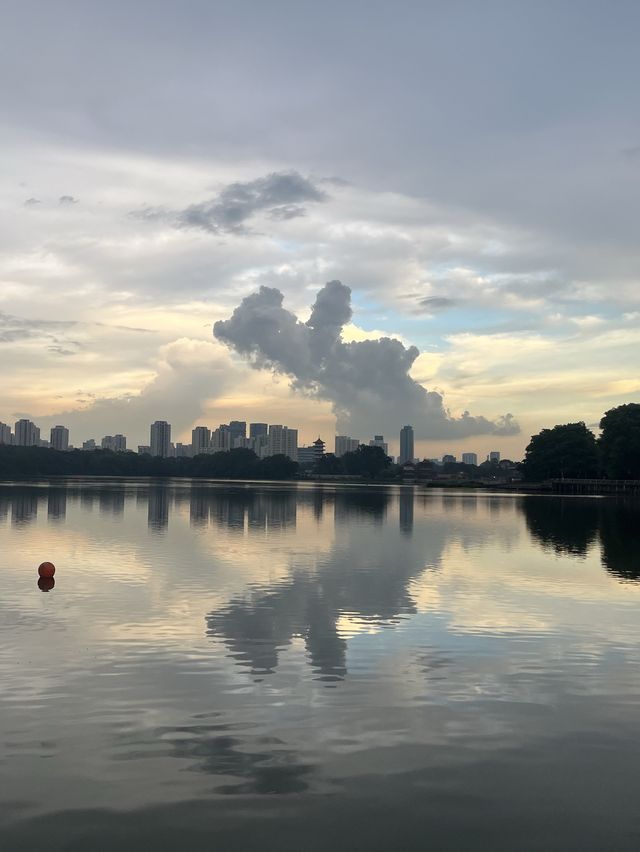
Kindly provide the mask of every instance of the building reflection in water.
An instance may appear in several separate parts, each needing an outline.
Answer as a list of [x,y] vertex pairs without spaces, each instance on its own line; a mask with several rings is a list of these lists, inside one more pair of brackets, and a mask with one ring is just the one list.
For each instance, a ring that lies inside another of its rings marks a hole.
[[80,489],[80,505],[82,510],[88,512],[92,512],[97,498],[96,490],[92,488],[82,487]]
[[48,522],[60,522],[65,520],[67,507],[67,488],[60,488],[50,487],[48,491],[47,512],[47,516]]
[[10,501],[8,497],[5,493],[0,493],[0,523],[3,523],[7,521],[9,515]]
[[414,515],[414,502],[415,496],[413,488],[409,489],[402,489],[399,496],[399,527],[402,533],[409,536],[413,533]]
[[244,532],[245,528],[251,533],[263,531],[292,530],[296,529],[297,509],[296,492],[271,492],[264,490],[242,489],[234,492],[210,490],[198,484],[191,487],[189,508],[190,522],[193,528],[205,528],[211,524],[239,533]]
[[124,512],[125,500],[125,489],[124,485],[111,485],[100,489],[98,499],[100,514],[111,514],[115,516],[122,516]]
[[149,487],[148,494],[148,527],[153,530],[158,531],[163,531],[168,527],[169,519],[169,504],[170,490],[165,484],[154,484]]
[[16,489],[12,496],[11,504],[12,508],[12,525],[17,526],[27,526],[37,520],[38,506],[38,496],[39,492],[32,488],[27,487],[23,488],[21,487]]

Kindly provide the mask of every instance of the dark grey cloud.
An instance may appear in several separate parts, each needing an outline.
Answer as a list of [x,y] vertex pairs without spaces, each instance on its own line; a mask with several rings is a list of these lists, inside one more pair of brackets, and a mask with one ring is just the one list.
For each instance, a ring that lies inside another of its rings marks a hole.
[[214,199],[189,206],[177,214],[176,221],[180,226],[200,228],[213,233],[247,233],[246,223],[256,212],[265,211],[271,218],[286,219],[304,215],[303,202],[324,202],[327,198],[326,193],[316,187],[312,181],[295,171],[275,172],[249,182],[235,182],[228,185]]
[[150,222],[165,222],[181,228],[197,228],[213,234],[246,234],[251,232],[247,223],[256,213],[263,213],[269,218],[275,220],[289,220],[306,215],[305,203],[320,203],[328,200],[328,195],[309,178],[304,177],[295,171],[273,172],[249,182],[234,182],[226,186],[212,199],[191,205],[181,210],[170,210],[164,207],[143,206],[129,214],[137,219]]
[[288,220],[306,215],[305,209],[299,205],[295,205],[291,204],[273,208],[269,212],[269,217],[278,220]]
[[435,296],[433,297],[427,297],[419,300],[420,306],[430,311],[441,310],[451,307],[456,303],[456,300],[446,297],[439,297]]
[[77,199],[70,195],[63,195],[59,197],[58,202],[61,206],[68,206],[73,205],[78,203],[78,199]]
[[330,281],[319,291],[309,319],[305,324],[283,306],[283,294],[275,288],[264,287],[242,300],[229,319],[214,323],[214,336],[247,359],[254,367],[283,373],[291,377],[293,390],[332,402],[339,432],[361,437],[380,431],[395,435],[401,425],[408,422],[414,426],[418,438],[443,439],[485,434],[509,435],[519,433],[519,426],[510,413],[493,421],[465,412],[459,417],[453,417],[444,406],[440,393],[427,390],[410,376],[410,370],[420,351],[414,346],[406,347],[398,340],[386,338],[345,343],[341,338],[342,327],[351,319],[350,289],[338,281]]
[[42,204],[40,200],[34,197],[31,197],[24,202],[24,206],[27,207],[38,206],[36,205]]

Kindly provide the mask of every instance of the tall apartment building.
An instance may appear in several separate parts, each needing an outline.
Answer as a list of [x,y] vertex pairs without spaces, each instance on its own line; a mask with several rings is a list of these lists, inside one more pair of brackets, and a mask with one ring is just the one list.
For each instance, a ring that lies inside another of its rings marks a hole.
[[248,437],[246,444],[247,447],[253,451],[259,458],[265,458],[268,454],[268,447],[269,441],[267,432]]
[[126,437],[119,433],[113,436],[109,435],[103,437],[101,444],[102,449],[107,449],[116,452],[125,452],[127,448]]
[[500,462],[501,456],[500,452],[498,451],[491,451],[487,457],[488,462]]
[[152,456],[169,457],[170,453],[171,435],[171,425],[165,421],[155,421],[150,428],[150,452]]
[[268,424],[264,423],[249,423],[249,438],[257,438],[261,436],[268,436]]
[[8,424],[0,423],[0,444],[10,444],[13,442],[13,438],[11,428]]
[[232,448],[231,441],[231,433],[228,425],[222,424],[211,433],[210,444],[210,452],[224,452],[228,451]]
[[82,451],[92,451],[96,450],[96,443],[94,439],[89,439],[84,441],[82,445]]
[[336,457],[342,456],[348,452],[352,452],[358,449],[360,443],[358,439],[354,439],[349,436],[341,436],[335,435],[335,453]]
[[14,432],[14,441],[17,446],[40,446],[40,429],[31,421],[27,419],[20,419],[15,423]]
[[192,452],[193,456],[209,452],[211,433],[208,427],[204,426],[197,426],[192,431]]
[[298,460],[297,448],[298,438],[298,429],[293,429],[279,424],[269,425],[268,444],[268,455],[271,456],[280,454],[284,454],[294,461]]
[[402,426],[400,433],[400,445],[399,464],[401,465],[414,460],[414,434],[413,429],[410,425]]
[[246,438],[246,427],[247,425],[245,421],[237,421],[233,420],[229,422],[230,444],[231,448],[240,447],[245,446]]
[[384,435],[374,435],[374,438],[369,442],[369,446],[378,446],[382,448],[385,455],[388,455],[388,443],[384,441]]
[[468,465],[472,465],[477,466],[478,460],[477,454],[468,452],[462,454],[462,463]]
[[56,425],[50,429],[50,447],[55,450],[62,451],[67,451],[69,447],[69,429],[61,425]]

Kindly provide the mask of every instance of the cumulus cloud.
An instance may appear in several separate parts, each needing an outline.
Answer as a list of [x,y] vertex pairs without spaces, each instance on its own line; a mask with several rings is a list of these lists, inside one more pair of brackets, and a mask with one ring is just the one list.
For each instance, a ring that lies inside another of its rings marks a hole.
[[518,424],[509,413],[494,421],[465,412],[456,418],[445,408],[441,394],[426,389],[410,376],[410,370],[420,351],[414,346],[405,347],[400,340],[388,338],[347,342],[342,341],[342,328],[352,319],[351,290],[339,281],[330,281],[319,291],[309,319],[303,323],[283,306],[283,294],[275,288],[264,287],[243,299],[229,319],[215,322],[213,335],[247,359],[255,368],[272,370],[291,376],[293,390],[332,402],[339,432],[361,437],[383,430],[393,435],[403,423],[412,423],[419,439],[459,438],[483,434],[509,435],[519,432]]
[[101,397],[83,393],[82,403],[90,403],[85,408],[60,411],[52,415],[42,416],[34,412],[18,412],[18,416],[27,416],[33,419],[45,430],[62,421],[71,429],[73,439],[78,442],[90,437],[99,438],[103,435],[121,432],[128,437],[131,448],[135,449],[136,441],[148,442],[149,424],[158,419],[167,419],[172,425],[172,439],[180,441],[180,434],[189,428],[202,415],[207,399],[215,396],[234,381],[233,369],[216,343],[189,338],[181,338],[168,343],[160,349],[154,378],[137,394],[128,394],[115,397]]
[[67,206],[77,204],[78,200],[72,196],[67,195],[60,196],[58,201],[61,206]]

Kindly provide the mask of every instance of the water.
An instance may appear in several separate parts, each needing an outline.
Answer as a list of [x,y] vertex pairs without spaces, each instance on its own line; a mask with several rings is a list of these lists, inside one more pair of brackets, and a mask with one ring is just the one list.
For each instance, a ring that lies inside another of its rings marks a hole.
[[[439,492],[399,488],[91,481],[0,485],[0,847],[4,850],[305,850],[636,850],[640,845],[640,582],[640,513],[636,506],[603,500]],[[53,590],[38,588],[36,566],[47,558],[58,565]]]

